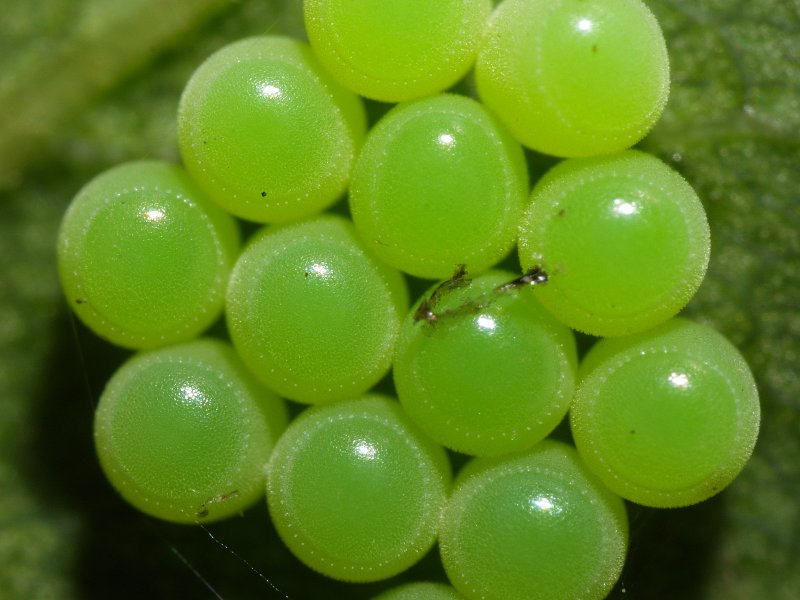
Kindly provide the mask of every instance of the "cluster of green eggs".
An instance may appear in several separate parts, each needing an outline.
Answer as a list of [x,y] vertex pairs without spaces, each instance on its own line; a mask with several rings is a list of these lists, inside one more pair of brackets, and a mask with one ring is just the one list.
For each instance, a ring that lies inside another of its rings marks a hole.
[[[232,517],[265,495],[272,521],[287,547],[308,566],[331,577],[358,582],[388,578],[410,567],[438,542],[444,569],[454,587],[419,583],[381,598],[604,598],[620,575],[628,545],[625,500],[653,507],[681,507],[707,499],[732,482],[751,454],[760,422],[758,398],[750,370],[732,344],[710,328],[677,316],[704,278],[710,250],[708,226],[701,202],[685,180],[659,159],[629,148],[643,138],[662,113],[670,90],[667,51],[657,21],[640,0],[505,0],[493,8],[491,0],[305,0],[304,9],[309,43],[274,35],[240,40],[218,51],[197,69],[182,95],[177,121],[183,167],[154,161],[124,164],[99,175],[79,192],[63,220],[58,250],[61,281],[70,304],[86,326],[113,343],[138,351],[110,380],[96,409],[95,436],[101,466],[122,496],[143,512],[172,522],[199,523]],[[565,158],[531,186],[524,148]],[[368,129],[363,98],[397,104]],[[474,68],[475,97],[444,92]],[[579,360],[574,330],[602,338]],[[575,447],[547,437],[568,417]],[[224,313],[229,338],[199,337]],[[474,456],[453,479],[448,451]],[[392,370],[397,400],[372,390]],[[427,292],[410,299],[408,278],[431,280]],[[242,245],[239,219],[263,225]],[[311,406],[290,421],[284,399]],[[348,215],[323,213],[347,193]],[[517,246],[519,267],[506,259]]]

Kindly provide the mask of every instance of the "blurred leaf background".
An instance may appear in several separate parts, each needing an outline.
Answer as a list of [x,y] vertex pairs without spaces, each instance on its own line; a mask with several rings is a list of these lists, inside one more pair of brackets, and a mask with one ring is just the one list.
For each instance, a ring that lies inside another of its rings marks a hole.
[[[177,160],[175,114],[179,95],[192,70],[213,51],[242,36],[267,32],[303,36],[301,0],[128,0],[5,0],[0,15],[0,596],[11,599],[132,598],[366,598],[399,580],[355,587],[333,582],[308,572],[282,548],[260,504],[239,518],[203,529],[168,525],[145,517],[128,508],[105,483],[93,454],[91,428],[93,409],[105,380],[126,355],[93,337],[69,316],[55,277],[54,244],[60,217],[81,184],[115,163],[145,157]],[[648,0],[667,36],[673,70],[673,94],[663,119],[641,146],[665,159],[690,180],[704,200],[712,228],[712,259],[708,277],[686,313],[723,331],[744,353],[756,374],[763,405],[762,432],[754,457],[736,483],[718,497],[689,509],[658,511],[631,506],[632,537],[629,561],[612,598],[711,600],[786,600],[800,598],[800,0]],[[435,550],[404,578],[443,578]]]

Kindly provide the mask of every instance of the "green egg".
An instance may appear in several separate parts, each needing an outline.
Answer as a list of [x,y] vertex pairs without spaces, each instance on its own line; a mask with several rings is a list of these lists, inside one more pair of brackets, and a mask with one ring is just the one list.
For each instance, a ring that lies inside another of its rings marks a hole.
[[457,95],[440,95],[396,106],[371,130],[354,169],[349,198],[353,221],[364,243],[381,259],[399,269],[420,277],[438,279],[450,276],[458,264],[464,264],[470,273],[477,274],[501,260],[515,244],[520,216],[528,191],[528,177],[522,149],[496,120],[477,101]]
[[268,466],[267,495],[270,514],[280,536],[292,552],[308,566],[330,577],[355,582],[377,581],[400,573],[418,561],[434,545],[441,512],[450,484],[450,466],[444,451],[418,431],[394,401],[373,395],[309,409],[292,423],[276,447]]
[[429,582],[413,582],[397,586],[373,598],[373,600],[461,600],[464,598],[451,586],[439,583]]
[[180,167],[155,160],[123,164],[98,175],[77,194],[62,221],[58,242],[58,264],[61,283],[70,306],[81,320],[97,334],[116,344],[130,348],[151,348],[188,340],[199,334],[219,317],[229,274],[239,248],[239,234],[235,221],[207,199]]
[[588,156],[612,153],[628,148],[643,138],[661,115],[669,94],[669,63],[665,41],[658,22],[644,3],[639,0],[505,0],[496,8],[480,48],[476,66],[476,80],[479,97],[497,114],[521,143],[539,152],[567,157]]
[[110,482],[128,502],[143,512],[161,519],[181,523],[199,523],[231,517],[251,505],[264,494],[265,468],[274,444],[285,427],[287,418],[283,402],[254,379],[228,344],[210,338],[138,354],[128,361],[112,376],[101,396],[95,416],[95,444],[102,468]]
[[[573,333],[541,307],[529,286],[502,287],[516,278],[512,273],[492,270],[478,277],[466,286],[443,293],[441,284],[426,293],[403,324],[394,363],[394,380],[401,404],[414,421],[437,442],[459,452],[476,455],[498,455],[530,447],[550,433],[566,415],[574,390],[577,367],[577,357]],[[418,319],[423,301],[431,309],[433,320]]]
[[704,277],[710,253],[710,233],[704,209],[696,193],[682,177],[657,158],[638,151],[629,150],[614,155],[563,161],[543,176],[534,189],[520,229],[519,255],[523,270],[539,267],[548,275],[547,284],[536,287],[537,297],[552,314],[572,328],[597,336],[624,336],[648,329],[674,316],[693,296]]
[[366,122],[362,101],[334,81],[322,70],[307,45],[297,40],[275,36],[263,36],[238,41],[216,52],[195,71],[181,97],[178,116],[178,137],[182,158],[189,172],[218,204],[236,216],[263,223],[284,222],[319,212],[339,198],[345,191],[355,157],[365,133]]
[[571,426],[576,445],[588,467],[611,489],[623,497],[639,504],[665,508],[694,504],[717,494],[734,480],[751,455],[759,429],[760,409],[757,390],[751,372],[741,355],[725,337],[711,328],[677,317],[655,329],[631,337],[604,340],[596,344],[580,367],[579,384],[571,411]]
[[491,0],[406,0],[387,2],[377,2],[373,0],[304,0],[306,34],[322,65],[345,87],[366,97],[387,102],[396,102],[426,96],[446,89],[466,74],[474,62],[479,42],[491,10]]
[[366,391],[386,374],[390,366],[401,321],[409,306],[405,283],[400,273],[376,260],[360,243],[350,222],[340,217],[327,215],[296,223],[268,228],[257,234],[240,256],[232,273],[227,293],[226,314],[232,341],[245,362],[260,379],[282,396],[302,402],[317,403],[350,398]]
[[440,533],[440,550],[445,569],[455,588],[468,600],[600,600],[606,597],[621,573],[628,543],[628,522],[624,503],[585,469],[574,449],[562,443],[546,440],[527,451],[502,457],[474,459],[459,475],[443,515]]

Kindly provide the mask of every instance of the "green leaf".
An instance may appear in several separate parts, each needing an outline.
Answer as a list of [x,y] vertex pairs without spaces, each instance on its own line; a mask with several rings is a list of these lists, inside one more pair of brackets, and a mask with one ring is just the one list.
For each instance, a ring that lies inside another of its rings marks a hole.
[[[223,43],[264,31],[303,35],[300,0],[201,0],[182,2],[79,0],[7,0],[0,21],[0,322],[0,593],[4,598],[213,597],[209,585],[223,597],[278,597],[264,576],[291,597],[368,597],[386,584],[352,588],[308,573],[282,547],[259,505],[241,518],[205,529],[170,526],[139,516],[123,504],[105,482],[94,458],[91,436],[92,409],[105,380],[124,355],[97,340],[71,319],[56,283],[54,242],[61,213],[82,183],[114,163],[145,156],[177,159],[174,116],[180,91],[194,67]],[[687,313],[724,331],[744,353],[756,374],[763,406],[762,432],[754,457],[735,484],[713,500],[687,509],[660,511],[632,507],[632,549],[615,598],[794,599],[800,587],[800,261],[800,7],[796,0],[649,0],[667,35],[673,71],[673,94],[664,117],[642,146],[666,159],[696,187],[706,205],[712,230],[712,259],[708,277]],[[435,552],[410,573],[416,577],[442,577]]]

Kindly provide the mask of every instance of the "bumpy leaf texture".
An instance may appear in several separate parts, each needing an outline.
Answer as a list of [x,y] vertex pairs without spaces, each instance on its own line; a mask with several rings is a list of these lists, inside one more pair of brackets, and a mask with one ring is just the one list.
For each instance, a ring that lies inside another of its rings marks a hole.
[[[114,163],[141,157],[177,158],[174,116],[180,92],[192,69],[219,46],[245,35],[269,31],[303,36],[300,0],[200,0],[192,2],[73,0],[6,0],[0,22],[0,276],[0,589],[4,598],[281,597],[368,597],[403,579],[443,578],[436,554],[392,582],[352,588],[311,574],[285,552],[260,505],[239,518],[206,529],[171,526],[140,516],[123,504],[102,477],[92,449],[91,418],[102,384],[125,355],[96,339],[70,317],[56,282],[54,242],[61,213],[82,183]],[[667,35],[674,81],[671,99],[663,119],[641,146],[665,159],[688,178],[704,199],[712,229],[712,258],[708,277],[686,314],[719,328],[744,352],[756,375],[763,402],[762,432],[754,457],[736,483],[720,496],[692,508],[668,511],[631,508],[632,543],[629,561],[612,598],[713,600],[794,599],[800,589],[800,258],[800,2],[796,0],[649,0]]]

